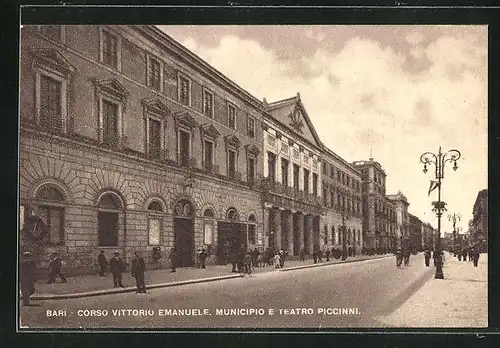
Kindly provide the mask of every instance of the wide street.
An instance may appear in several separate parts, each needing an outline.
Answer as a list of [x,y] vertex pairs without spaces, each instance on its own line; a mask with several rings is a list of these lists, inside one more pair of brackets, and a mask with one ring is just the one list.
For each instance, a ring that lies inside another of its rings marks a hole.
[[[381,327],[380,323],[371,318],[394,310],[406,300],[434,271],[433,267],[425,268],[423,260],[423,254],[411,257],[410,267],[397,269],[394,257],[281,272],[275,271],[256,274],[250,277],[148,290],[147,294],[126,293],[65,300],[47,300],[33,301],[33,306],[21,307],[21,327],[36,328],[232,328],[330,328],[353,327]],[[174,315],[173,309],[192,310],[192,315]],[[47,310],[51,313],[64,309],[66,316],[47,315]],[[350,308],[350,314],[342,314],[341,308]],[[112,310],[123,310],[120,316]],[[100,310],[87,317],[91,310]],[[256,314],[250,314],[250,309],[255,310]],[[135,313],[135,309],[144,311]],[[330,308],[320,313],[323,308]],[[236,310],[241,311],[234,316]]]

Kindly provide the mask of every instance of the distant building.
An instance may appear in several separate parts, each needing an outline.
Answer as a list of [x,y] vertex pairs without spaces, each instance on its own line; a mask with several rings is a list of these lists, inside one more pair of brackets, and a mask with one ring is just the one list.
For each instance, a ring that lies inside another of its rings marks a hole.
[[472,231],[470,231],[470,244],[474,245],[481,244],[481,252],[486,252],[488,243],[488,190],[484,189],[479,192],[473,207]]
[[395,203],[396,208],[397,228],[396,236],[397,238],[397,247],[407,247],[409,244],[409,229],[410,225],[408,209],[409,205],[410,205],[405,195],[400,191],[396,194],[386,196]]
[[409,235],[409,241],[410,247],[414,248],[418,251],[422,251],[423,249],[422,236],[422,221],[417,217],[411,214],[409,214],[409,222],[410,226]]

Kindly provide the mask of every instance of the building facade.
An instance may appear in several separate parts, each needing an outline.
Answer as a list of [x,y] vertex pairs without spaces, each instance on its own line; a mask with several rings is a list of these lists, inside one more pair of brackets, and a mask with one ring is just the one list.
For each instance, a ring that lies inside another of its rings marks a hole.
[[417,217],[411,214],[409,214],[409,226],[410,224],[409,233],[409,242],[410,248],[411,248],[417,251],[422,251],[423,249],[423,244],[422,242],[423,238],[422,233],[422,221]]
[[488,246],[488,190],[484,189],[479,192],[473,207],[472,231],[470,231],[469,244],[472,245],[480,245],[481,252],[487,252]]
[[409,204],[407,199],[405,195],[398,190],[397,194],[387,195],[387,198],[394,202],[396,214],[397,227],[396,228],[396,239],[397,247],[401,247],[404,248],[408,247],[410,241],[409,238],[410,234],[409,233],[410,224],[409,223],[409,215],[408,210]]
[[421,227],[422,229],[421,235],[422,237],[422,245],[424,249],[430,249],[430,250],[434,249],[435,241],[435,230],[430,223],[422,223]]
[[[255,187],[255,176],[263,170],[262,147],[263,104],[157,28],[149,26],[54,25],[50,26],[24,26],[21,33],[20,156],[20,199],[23,227],[22,246],[36,251],[43,266],[52,252],[61,254],[69,273],[93,270],[98,249],[104,249],[108,256],[118,250],[127,261],[138,250],[150,262],[166,263],[167,251],[175,245],[179,254],[181,266],[194,265],[196,249],[209,249],[212,262],[225,263],[229,249],[264,244],[261,193]],[[46,227],[41,231],[27,224],[32,213],[41,218]],[[153,249],[162,250],[163,259],[153,259]]]
[[363,232],[364,248],[387,251],[392,249],[396,246],[395,242],[396,228],[396,206],[391,200],[386,198],[386,174],[381,165],[371,158],[367,161],[357,161],[352,164],[361,172],[362,184],[362,200]]

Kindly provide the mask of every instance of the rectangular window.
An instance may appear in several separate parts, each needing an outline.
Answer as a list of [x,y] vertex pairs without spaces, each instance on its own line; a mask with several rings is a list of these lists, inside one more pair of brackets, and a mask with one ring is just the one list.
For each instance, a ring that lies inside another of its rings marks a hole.
[[158,91],[161,91],[161,64],[155,59],[151,59],[150,57],[149,62],[149,87],[151,87]]
[[190,155],[190,134],[187,132],[180,130],[179,131],[179,149],[180,161],[181,165],[187,166],[189,165]]
[[276,157],[273,153],[269,152],[268,153],[268,177],[271,182],[275,182],[276,180],[275,171],[276,173]]
[[324,206],[327,206],[328,204],[328,199],[327,190],[324,186],[323,191],[323,198]]
[[117,37],[106,31],[103,31],[102,44],[102,57],[103,63],[114,68],[118,68],[118,41]]
[[44,75],[41,75],[40,80],[40,124],[44,129],[61,132],[62,128],[61,91],[61,82],[58,81]]
[[328,163],[324,162],[323,167],[323,175],[326,175],[327,173],[327,164]]
[[309,193],[309,171],[306,169],[304,169],[304,191],[305,193]]
[[286,155],[288,155],[289,151],[289,146],[284,140],[281,144],[282,148],[282,153]]
[[232,179],[234,179],[236,174],[235,175],[236,169],[236,154],[234,151],[230,150],[228,152],[228,177]]
[[212,173],[213,169],[213,143],[209,141],[205,140],[204,143],[204,167],[206,172],[211,173]]
[[249,182],[253,182],[255,177],[255,160],[253,157],[249,157],[248,160],[248,165],[247,172],[248,180]]
[[295,148],[293,150],[293,158],[295,159],[299,159],[299,150]]
[[149,224],[148,237],[148,244],[151,245],[160,245],[161,222],[161,218],[157,217],[151,217],[150,215],[148,223]]
[[283,186],[288,186],[288,168],[289,164],[287,160],[282,158],[281,161],[281,177]]
[[37,208],[37,213],[45,224],[46,224],[49,232],[49,239],[51,243],[58,243],[64,241],[64,209],[62,208],[47,206],[41,206]]
[[317,196],[318,194],[318,175],[315,173],[313,173],[313,192],[314,196]]
[[274,136],[271,134],[267,134],[267,138],[269,146],[274,148],[275,146],[276,148],[276,140],[275,136]]
[[179,77],[179,93],[178,91],[179,102],[184,105],[189,106],[190,106],[190,82],[187,78],[181,77]]
[[102,103],[103,129],[103,144],[110,146],[114,146],[118,144],[118,105],[114,103],[104,99],[102,99]]
[[232,129],[236,129],[235,119],[236,115],[236,110],[234,106],[232,105],[228,105],[228,126]]
[[43,25],[41,26],[40,27],[40,31],[45,35],[49,37],[54,40],[61,41],[62,27],[59,25]]
[[295,190],[299,190],[299,173],[300,169],[299,165],[295,164],[293,164],[293,186]]
[[212,93],[206,90],[203,90],[203,114],[209,118],[213,118],[214,108],[214,103],[213,101],[214,97]]
[[334,192],[332,189],[330,192],[330,207],[334,207]]
[[149,120],[149,142],[148,151],[150,155],[156,158],[160,157],[161,151],[161,122],[155,119],[151,118]]
[[214,223],[211,221],[205,221],[204,224],[204,244],[207,245],[212,245],[213,243],[213,239]]
[[249,116],[248,115],[247,133],[249,137],[254,138],[255,136],[255,121],[253,117]]

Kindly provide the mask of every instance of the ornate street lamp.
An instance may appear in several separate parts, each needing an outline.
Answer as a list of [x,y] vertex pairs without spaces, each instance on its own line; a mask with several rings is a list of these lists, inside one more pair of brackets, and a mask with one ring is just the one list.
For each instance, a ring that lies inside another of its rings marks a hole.
[[457,235],[456,222],[459,221],[460,221],[460,214],[456,213],[454,213],[448,215],[448,220],[452,222],[453,224],[453,250],[454,256],[457,256],[456,243],[456,233]]
[[437,179],[438,197],[438,201],[433,203],[434,207],[433,211],[435,211],[438,219],[438,229],[435,242],[436,266],[435,279],[444,279],[444,276],[442,268],[441,247],[441,219],[442,213],[445,209],[446,211],[444,202],[441,202],[441,182],[444,177],[444,170],[446,162],[454,162],[453,170],[458,169],[457,162],[461,155],[461,153],[457,150],[453,149],[443,154],[441,151],[441,147],[440,147],[437,155],[430,152],[423,153],[420,158],[420,162],[424,164],[423,172],[427,174],[427,166],[434,164],[435,168],[435,178]]

